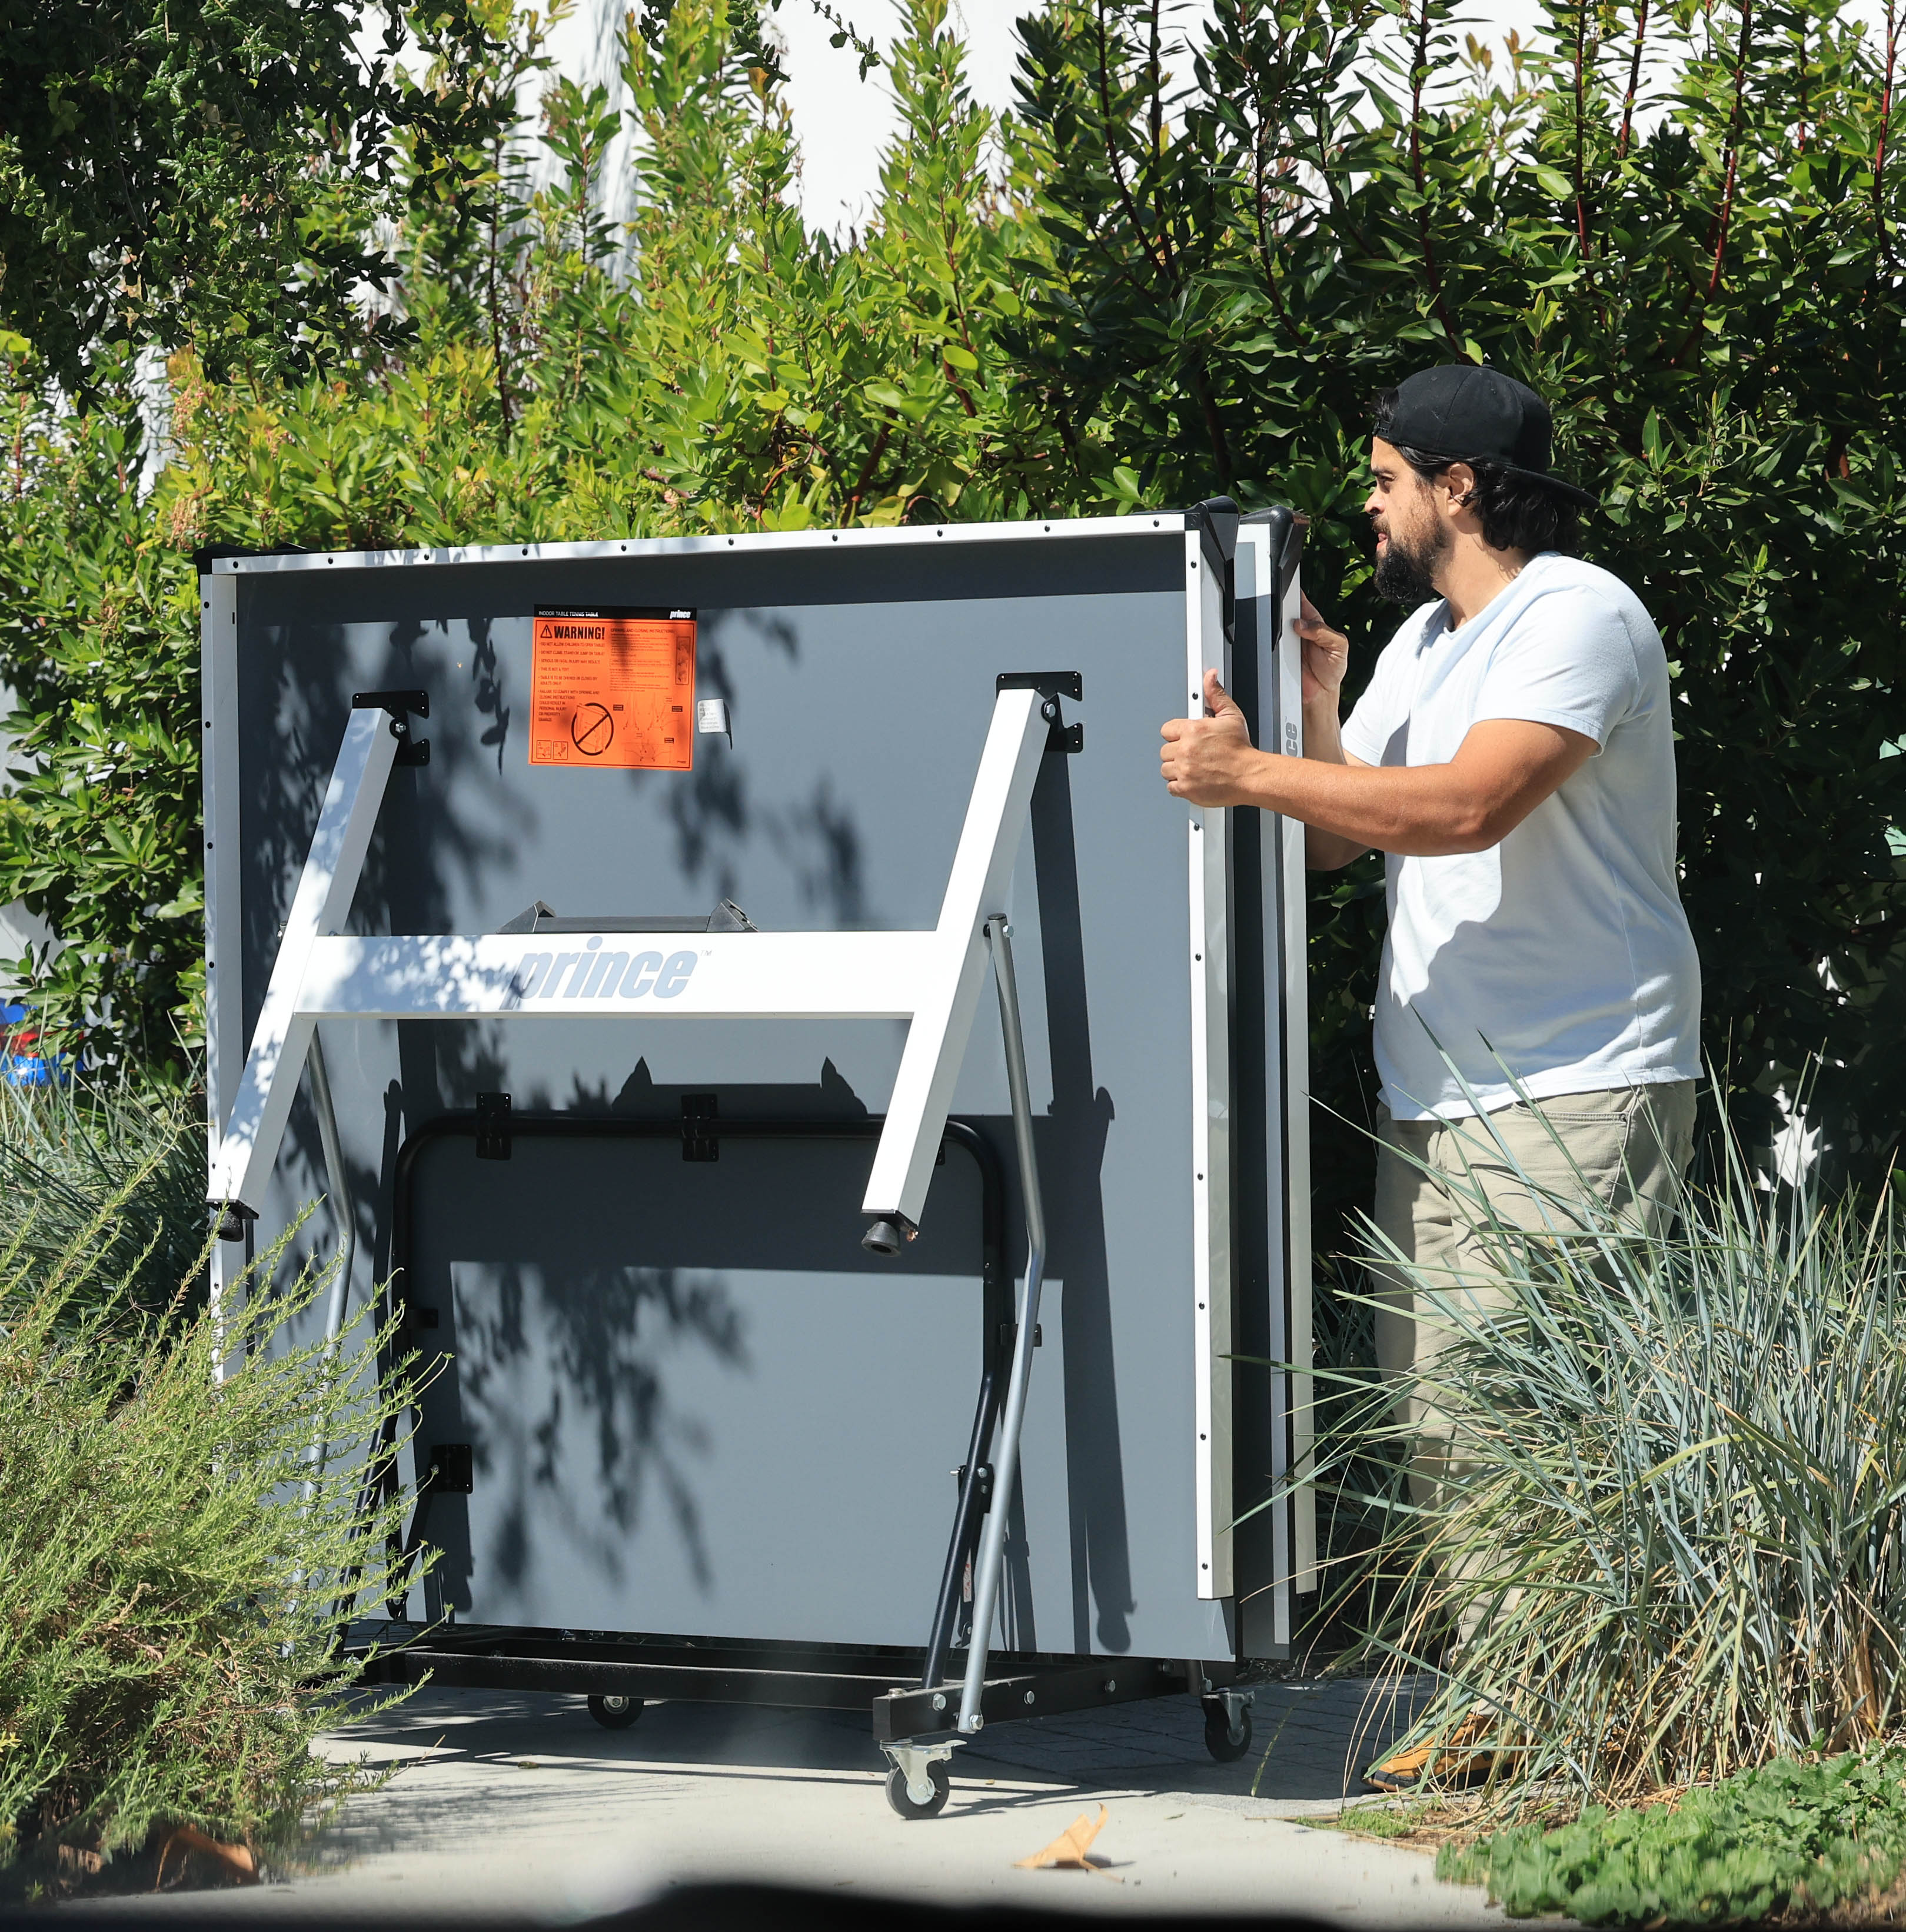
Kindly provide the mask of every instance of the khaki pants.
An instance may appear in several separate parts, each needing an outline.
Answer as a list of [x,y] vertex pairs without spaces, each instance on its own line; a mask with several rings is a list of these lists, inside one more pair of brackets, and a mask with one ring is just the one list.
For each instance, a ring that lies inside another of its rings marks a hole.
[[[1691,1152],[1695,1083],[1685,1081],[1520,1102],[1478,1120],[1400,1121],[1382,1115],[1374,1220],[1384,1234],[1439,1290],[1484,1317],[1505,1300],[1493,1258],[1469,1228],[1474,1191],[1479,1189],[1498,1217],[1526,1228],[1570,1226],[1559,1204],[1580,1198],[1586,1188],[1636,1232],[1664,1232]],[[1450,1338],[1446,1328],[1415,1320],[1412,1285],[1398,1270],[1376,1267],[1376,1342],[1379,1370],[1390,1380],[1426,1366]],[[1410,1490],[1419,1508],[1435,1505],[1443,1478],[1457,1475],[1463,1459],[1430,1402],[1412,1396],[1400,1418],[1415,1432]],[[1438,1181],[1445,1174],[1472,1190],[1469,1201],[1450,1194]],[[1501,1151],[1505,1148],[1543,1196],[1535,1198]]]

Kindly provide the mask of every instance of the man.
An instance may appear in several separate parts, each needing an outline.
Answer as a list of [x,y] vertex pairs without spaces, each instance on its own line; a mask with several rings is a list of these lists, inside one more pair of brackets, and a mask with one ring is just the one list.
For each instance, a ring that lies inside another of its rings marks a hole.
[[[1586,1186],[1629,1226],[1659,1228],[1689,1156],[1699,1061],[1699,964],[1676,886],[1676,771],[1668,674],[1661,638],[1640,600],[1614,576],[1571,556],[1577,507],[1592,500],[1550,472],[1551,417],[1541,397],[1496,370],[1466,364],[1423,370],[1379,398],[1370,456],[1378,590],[1414,608],[1385,650],[1346,724],[1338,721],[1348,641],[1303,604],[1303,758],[1256,751],[1241,712],[1212,676],[1205,718],[1166,722],[1162,772],[1171,794],[1200,806],[1255,806],[1303,820],[1313,867],[1340,868],[1372,848],[1386,854],[1389,922],[1375,1014],[1375,1052],[1382,1084],[1375,1220],[1417,1277],[1449,1282],[1480,1312],[1490,1309],[1491,1266],[1445,1174],[1485,1192],[1494,1212],[1522,1226],[1553,1222],[1551,1196],[1577,1199]],[[1411,1276],[1393,1270],[1379,1282],[1377,1348],[1383,1373],[1402,1377],[1425,1363],[1447,1332],[1414,1318]],[[1414,1490],[1426,1504],[1458,1460],[1426,1405],[1414,1402]],[[1382,1789],[1406,1789],[1427,1774],[1433,1751],[1403,1753],[1365,1775]]]

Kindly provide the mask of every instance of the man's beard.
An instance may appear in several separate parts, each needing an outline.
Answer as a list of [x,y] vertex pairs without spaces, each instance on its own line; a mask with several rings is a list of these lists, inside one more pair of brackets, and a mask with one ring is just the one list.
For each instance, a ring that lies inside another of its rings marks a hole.
[[1417,550],[1406,547],[1402,539],[1392,530],[1376,563],[1373,584],[1379,595],[1387,600],[1413,607],[1430,601],[1439,595],[1432,580],[1433,572],[1451,546],[1448,532],[1439,526],[1434,529],[1427,544]]

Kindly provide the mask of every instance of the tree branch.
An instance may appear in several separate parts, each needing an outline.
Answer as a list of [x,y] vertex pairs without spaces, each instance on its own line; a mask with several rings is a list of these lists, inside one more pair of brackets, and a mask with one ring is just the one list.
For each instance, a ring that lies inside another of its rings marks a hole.
[[1715,231],[1713,262],[1708,290],[1710,297],[1718,290],[1738,173],[1739,136],[1753,17],[1753,0],[1742,0],[1742,26],[1736,54],[1736,72],[1726,151],[1726,167],[1722,200]]
[[1579,248],[1584,262],[1592,255],[1586,222],[1584,183],[1586,41],[1589,0],[1578,0],[1577,37],[1574,56],[1575,209]]
[[1418,198],[1417,218],[1425,274],[1435,314],[1459,356],[1469,359],[1447,310],[1430,227],[1426,175],[1421,145],[1421,94],[1427,66],[1427,44],[1430,31],[1432,0],[1421,0],[1412,76],[1412,89],[1409,148]]
[[1094,0],[1098,56],[1097,78],[1101,108],[1101,116],[1108,161],[1121,205],[1147,259],[1175,295],[1178,291],[1167,259],[1154,251],[1127,184],[1118,154],[1109,83],[1109,55],[1104,16],[1104,0]]
[[1886,222],[1883,194],[1883,178],[1890,124],[1897,53],[1898,20],[1897,0],[1888,0],[1886,16],[1886,66],[1873,182],[1873,195],[1877,236],[1883,257],[1891,260],[1891,245]]
[[1625,156],[1630,140],[1649,10],[1649,0],[1641,0],[1637,14],[1633,53],[1624,104],[1622,121],[1616,149],[1618,157]]

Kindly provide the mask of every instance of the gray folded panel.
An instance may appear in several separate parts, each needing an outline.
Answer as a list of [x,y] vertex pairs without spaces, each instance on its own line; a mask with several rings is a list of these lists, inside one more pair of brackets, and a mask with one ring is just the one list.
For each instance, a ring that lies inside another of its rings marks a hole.
[[[217,560],[204,582],[214,1130],[230,1112],[356,693],[427,691],[428,754],[391,771],[344,932],[377,935],[908,932],[935,926],[1002,673],[1076,672],[1082,698],[1058,699],[1008,896],[1052,1251],[1007,1547],[1003,1646],[1049,1653],[1214,1658],[1279,1648],[1310,1559],[1307,1514],[1282,1502],[1235,1528],[1304,1453],[1303,1384],[1239,1357],[1299,1361],[1307,1344],[1300,896],[1294,842],[1275,820],[1186,808],[1158,779],[1159,724],[1193,708],[1199,666],[1218,669],[1267,744],[1295,746],[1295,673],[1278,651],[1297,556],[1289,517],[1229,530],[1175,512],[1094,522]],[[986,992],[950,1100],[1003,1175],[1004,1279],[987,1287],[983,1162],[950,1136],[913,1241],[892,1260],[865,1251],[860,1198],[907,1030],[893,1019],[682,1018],[651,1010],[319,1022],[358,1234],[353,1304],[401,1264],[417,1346],[442,1360],[419,1416],[414,1474],[444,1450],[427,1529],[445,1555],[425,1609],[507,1627],[918,1647],[926,1639],[979,1384],[1025,1253],[998,1017]],[[308,1076],[251,1234],[263,1245],[329,1188]],[[285,1264],[334,1250],[336,1223],[320,1209]],[[490,1135],[431,1132],[484,1104]],[[720,730],[693,730],[696,701],[720,699]],[[643,1131],[543,1130],[554,1116]]]

